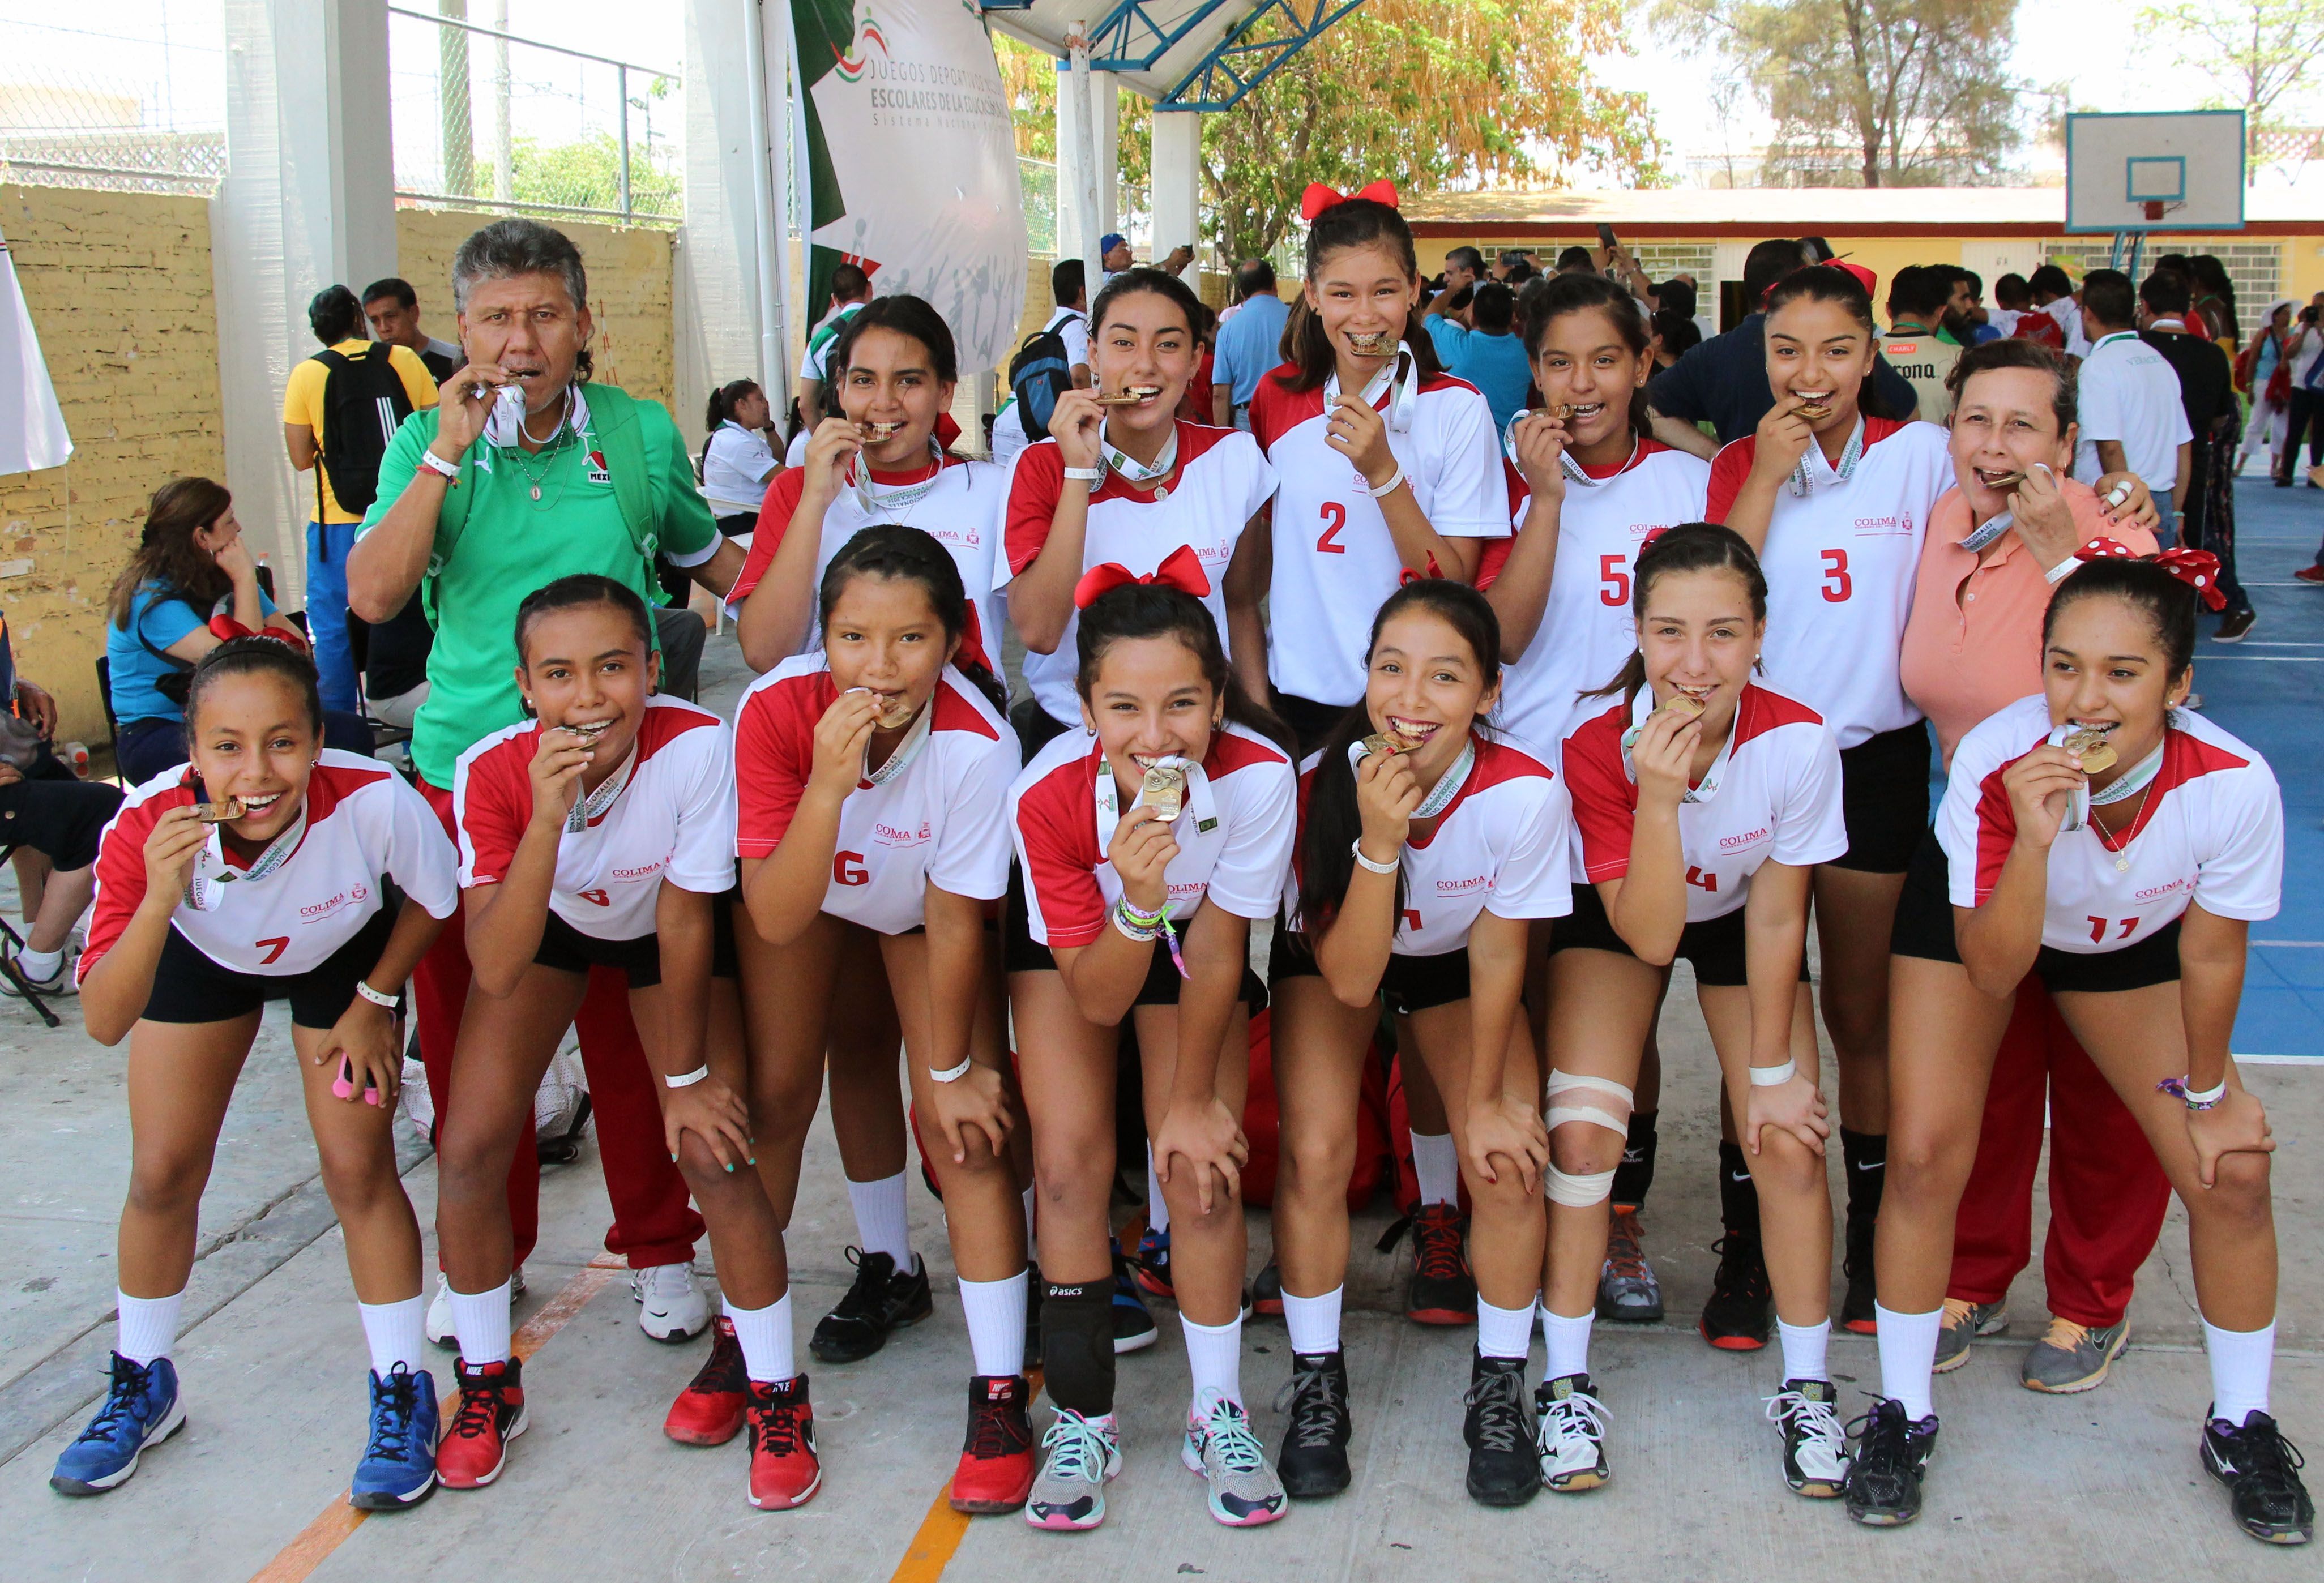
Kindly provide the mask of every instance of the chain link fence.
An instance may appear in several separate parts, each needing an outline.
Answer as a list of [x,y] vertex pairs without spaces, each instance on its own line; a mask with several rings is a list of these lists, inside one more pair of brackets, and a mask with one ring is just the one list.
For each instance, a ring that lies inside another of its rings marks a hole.
[[57,22],[54,7],[38,8],[23,0],[6,0],[0,14],[0,179],[20,183],[207,196],[214,191],[226,167],[223,51],[218,5],[180,4],[132,14],[97,7],[87,26]]
[[502,212],[586,216],[625,223],[676,223],[682,219],[682,78],[677,70],[619,60],[513,36],[507,32],[505,0],[482,20],[470,20],[470,0],[439,0],[438,12],[389,7],[395,190],[399,195],[427,204]]

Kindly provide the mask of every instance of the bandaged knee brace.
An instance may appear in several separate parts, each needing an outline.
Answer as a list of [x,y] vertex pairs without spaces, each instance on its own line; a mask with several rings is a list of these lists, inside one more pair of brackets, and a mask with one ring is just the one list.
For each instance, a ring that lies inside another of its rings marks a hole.
[[[1551,1132],[1566,1123],[1595,1124],[1626,1138],[1634,1097],[1631,1088],[1606,1079],[1552,1070],[1548,1077],[1546,1126]],[[1546,1195],[1554,1204],[1581,1209],[1605,1201],[1610,1195],[1616,1167],[1597,1173],[1576,1173],[1562,1171],[1553,1162],[1545,1174]],[[1563,1095],[1575,1095],[1576,1103],[1560,1103]]]

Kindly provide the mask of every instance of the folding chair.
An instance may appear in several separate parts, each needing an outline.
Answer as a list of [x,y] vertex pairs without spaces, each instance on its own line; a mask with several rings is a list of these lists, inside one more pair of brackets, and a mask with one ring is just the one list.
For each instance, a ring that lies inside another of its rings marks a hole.
[[[60,1018],[52,1011],[41,993],[34,990],[17,967],[15,960],[16,953],[25,948],[26,942],[4,917],[0,917],[0,978],[5,979],[15,995],[22,998],[51,1028],[61,1026]],[[13,845],[0,850],[0,866],[10,862],[18,848]]]

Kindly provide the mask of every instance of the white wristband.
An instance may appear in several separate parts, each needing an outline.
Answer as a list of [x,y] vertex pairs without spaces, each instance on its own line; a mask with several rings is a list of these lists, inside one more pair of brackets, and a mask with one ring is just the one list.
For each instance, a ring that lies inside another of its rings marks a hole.
[[668,1088],[679,1089],[691,1086],[703,1081],[710,1075],[710,1070],[706,1063],[689,1072],[676,1076],[666,1076],[663,1081]]
[[420,466],[435,473],[456,483],[461,471],[458,462],[447,461],[429,450],[423,450],[420,456]]
[[2224,1075],[2216,1087],[2209,1091],[2197,1091],[2190,1087],[2185,1090],[2182,1097],[2185,1103],[2190,1109],[2207,1109],[2216,1107],[2224,1097],[2228,1087]]
[[1104,470],[1101,467],[1084,467],[1068,465],[1062,468],[1065,479],[1093,483],[1102,479]]
[[374,989],[366,982],[359,979],[355,985],[356,993],[371,1003],[392,1011],[398,1009],[401,1004],[401,995],[385,993]]
[[1748,1070],[1752,1087],[1768,1087],[1780,1086],[1791,1081],[1796,1074],[1795,1060],[1788,1059],[1779,1066],[1763,1068],[1755,1066]]
[[944,1071],[932,1071],[927,1074],[932,1081],[939,1083],[951,1083],[965,1076],[971,1070],[973,1063],[972,1057],[964,1057],[956,1066]]
[[1401,864],[1396,861],[1383,863],[1373,861],[1362,851],[1360,837],[1351,843],[1351,853],[1357,864],[1369,872],[1379,875],[1392,875],[1397,873]]
[[1367,483],[1364,486],[1370,496],[1376,499],[1385,498],[1406,482],[1405,471],[1399,462],[1396,471],[1385,485],[1375,488]]

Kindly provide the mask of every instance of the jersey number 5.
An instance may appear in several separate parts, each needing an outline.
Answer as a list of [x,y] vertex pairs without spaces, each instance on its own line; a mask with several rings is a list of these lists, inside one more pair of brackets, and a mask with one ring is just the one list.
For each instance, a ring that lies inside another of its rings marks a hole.
[[834,883],[843,886],[861,886],[869,882],[868,870],[862,865],[862,853],[842,851],[835,852],[834,861]]
[[[2089,916],[2085,919],[2091,926],[2090,934],[2093,943],[2104,943],[2110,920],[2098,916]],[[2140,920],[2135,917],[2112,920],[2119,931],[2115,937],[2117,942],[2128,940]]]
[[1347,507],[1336,502],[1324,502],[1321,507],[1321,515],[1324,527],[1316,542],[1317,553],[1345,555],[1346,546],[1338,542],[1338,536],[1347,520]]
[[1820,590],[1822,599],[1830,603],[1845,603],[1852,596],[1852,580],[1848,565],[1848,551],[1844,548],[1826,548],[1821,552],[1824,566],[1825,585]]
[[1601,586],[1600,598],[1603,604],[1610,608],[1624,608],[1629,603],[1631,596],[1631,581],[1626,564],[1628,557],[1618,553],[1600,556]]

